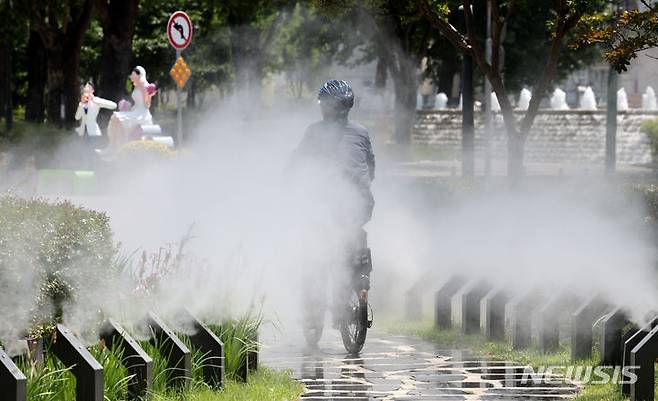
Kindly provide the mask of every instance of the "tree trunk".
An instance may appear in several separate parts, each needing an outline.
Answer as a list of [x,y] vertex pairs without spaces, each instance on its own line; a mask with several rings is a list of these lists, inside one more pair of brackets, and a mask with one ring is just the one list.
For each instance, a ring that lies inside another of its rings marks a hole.
[[99,3],[103,33],[101,68],[97,91],[101,97],[115,101],[120,100],[125,94],[125,82],[131,69],[132,55],[132,44],[138,12],[138,0],[104,0]]
[[11,44],[8,39],[4,44],[5,48],[6,64],[6,76],[4,85],[5,97],[5,127],[8,134],[13,128],[13,110],[12,87],[12,80],[13,74],[12,67],[13,49]]
[[186,87],[187,89],[186,106],[188,110],[191,110],[196,108],[196,82],[193,76],[188,80]]
[[[6,131],[8,135],[13,125],[12,88],[12,51],[13,53],[11,23],[5,23],[0,28],[0,119],[4,117],[5,121]],[[0,5],[0,11],[11,20],[12,10],[12,3],[5,2]]]
[[254,63],[253,52],[251,48],[253,44],[257,43],[258,37],[256,30],[250,26],[240,26],[233,28],[231,35],[231,53],[235,75],[235,86],[237,93],[242,94],[249,93],[254,86],[253,78]]
[[462,80],[462,176],[467,177],[473,177],[475,172],[475,139],[474,116],[474,76],[473,58],[468,55],[464,55],[463,59]]
[[387,75],[387,68],[386,57],[379,56],[377,60],[374,85],[375,89],[379,91],[383,91],[386,87]]
[[9,69],[10,67],[8,49],[9,51],[8,36],[3,34],[0,38],[0,119],[5,117],[5,111],[8,105],[8,100],[11,95],[8,90],[10,81]]
[[40,36],[47,50],[48,80],[48,93],[47,114],[48,122],[60,126],[72,127],[74,123],[74,118],[80,94],[79,62],[83,38],[91,22],[94,0],[86,0],[82,6],[67,3],[69,15],[67,23],[62,26],[58,20],[46,18],[37,24]]
[[61,111],[64,93],[64,86],[63,51],[61,41],[58,45],[48,50],[47,61],[48,70],[47,75],[47,119],[48,123],[61,127],[63,123]]
[[418,84],[417,80],[415,64],[406,57],[402,55],[398,57],[399,74],[391,74],[394,80],[395,96],[395,106],[394,110],[395,120],[395,139],[398,144],[409,144],[411,141],[411,130],[414,124],[417,95],[417,88]]
[[[50,49],[48,53],[48,103],[47,112],[48,122],[61,127],[72,128],[75,124],[75,114],[80,96],[80,80],[79,76],[80,68],[80,48],[64,43]],[[62,116],[62,106],[64,112]]]
[[508,153],[507,158],[507,164],[508,176],[514,181],[525,175],[524,166],[524,148],[526,135],[523,135],[518,132],[511,132],[507,131],[507,149]]
[[608,73],[607,103],[606,124],[606,140],[605,163],[605,168],[606,174],[611,175],[615,173],[616,167],[616,144],[618,104],[617,106],[618,96],[617,90],[618,86],[618,74],[616,70],[611,67]]
[[42,40],[38,33],[34,30],[30,32],[27,50],[27,58],[29,61],[27,64],[27,79],[28,83],[26,104],[25,107],[25,120],[36,123],[42,123],[45,117],[45,89],[48,77],[47,72],[47,61],[46,50]]
[[64,119],[64,127],[71,128],[75,126],[75,114],[79,102],[81,90],[80,73],[80,60],[81,46],[69,45],[64,50],[64,57],[62,61],[62,71],[64,72],[63,89],[63,102],[65,110]]

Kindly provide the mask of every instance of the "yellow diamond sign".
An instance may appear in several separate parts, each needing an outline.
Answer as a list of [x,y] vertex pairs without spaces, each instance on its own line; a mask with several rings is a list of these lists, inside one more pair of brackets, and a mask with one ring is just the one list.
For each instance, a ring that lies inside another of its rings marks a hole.
[[178,87],[182,89],[191,75],[191,71],[187,65],[182,57],[178,57],[177,61],[171,69],[170,74],[178,86]]

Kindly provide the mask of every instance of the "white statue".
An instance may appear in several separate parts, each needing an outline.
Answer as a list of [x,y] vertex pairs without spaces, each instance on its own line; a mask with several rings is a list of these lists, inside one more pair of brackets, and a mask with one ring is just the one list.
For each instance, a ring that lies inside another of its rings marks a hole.
[[492,91],[491,95],[490,100],[491,98],[491,110],[495,112],[497,112],[501,110],[500,104],[499,104],[496,93]]
[[594,93],[591,87],[592,86],[588,86],[584,88],[583,93],[580,99],[580,109],[587,110],[597,110],[597,105]]
[[656,99],[656,95],[654,90],[651,86],[647,86],[645,93],[642,96],[642,108],[646,110],[658,110],[658,104]]
[[132,71],[129,77],[135,87],[132,93],[133,105],[130,110],[114,112],[108,128],[109,144],[108,148],[100,153],[106,153],[117,150],[122,144],[130,140],[135,130],[142,126],[153,126],[152,116],[149,109],[151,104],[152,97],[157,93],[157,89],[155,85],[148,82],[146,78],[146,72],[143,67],[137,66]]
[[447,108],[448,98],[446,94],[442,92],[438,94],[437,93],[435,100],[435,108],[439,110],[443,110]]
[[566,101],[566,94],[562,89],[556,88],[553,93],[550,99],[550,103],[551,109],[558,110],[569,110],[569,107]]
[[617,110],[620,111],[628,111],[629,107],[627,95],[625,89],[626,88],[621,87],[617,92]]
[[524,110],[522,111],[528,110],[530,101],[532,96],[532,95],[529,89],[523,88],[520,93],[519,99],[517,107],[518,110]]
[[75,115],[75,119],[82,122],[76,130],[81,137],[101,136],[102,134],[101,130],[97,122],[97,117],[101,108],[113,110],[117,108],[117,104],[113,102],[94,95],[94,87],[91,83],[87,83],[83,88],[80,102]]

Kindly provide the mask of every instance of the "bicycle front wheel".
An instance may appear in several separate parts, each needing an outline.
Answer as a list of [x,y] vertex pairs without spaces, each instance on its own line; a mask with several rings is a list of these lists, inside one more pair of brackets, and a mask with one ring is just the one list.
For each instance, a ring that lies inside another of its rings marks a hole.
[[368,304],[366,300],[359,297],[358,293],[353,291],[345,310],[340,327],[341,336],[345,348],[348,353],[352,355],[358,354],[363,348],[366,338],[368,326]]

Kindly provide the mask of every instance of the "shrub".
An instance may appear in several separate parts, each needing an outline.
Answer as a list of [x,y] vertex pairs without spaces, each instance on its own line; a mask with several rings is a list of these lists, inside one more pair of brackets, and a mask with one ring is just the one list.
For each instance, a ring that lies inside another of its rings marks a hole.
[[139,140],[137,141],[132,141],[122,145],[118,152],[117,158],[121,161],[135,162],[168,160],[172,158],[176,155],[176,152],[165,145],[151,140]]
[[29,148],[36,149],[51,149],[57,142],[66,137],[72,135],[72,130],[63,129],[53,124],[42,124],[27,122],[20,118],[15,120],[13,129],[9,133],[5,129],[4,124],[0,125],[0,138],[2,138],[2,142],[0,142],[0,149],[11,144],[20,144]]
[[658,222],[658,186],[654,185],[633,185],[632,190],[640,194],[644,202],[646,209],[647,215],[646,217],[647,221],[654,222],[652,223]]
[[112,264],[116,254],[108,218],[105,214],[77,207],[68,202],[50,203],[41,199],[23,199],[9,196],[0,198],[0,306],[5,320],[14,322],[16,331],[13,335],[25,335],[26,330],[32,335],[40,335],[43,331],[61,320],[63,307],[78,296],[83,285],[88,287],[88,292],[109,281],[113,275]]

